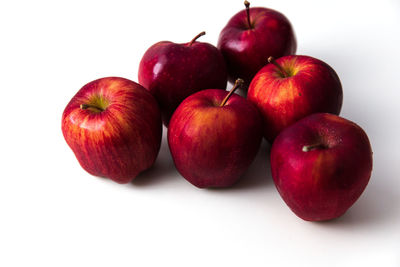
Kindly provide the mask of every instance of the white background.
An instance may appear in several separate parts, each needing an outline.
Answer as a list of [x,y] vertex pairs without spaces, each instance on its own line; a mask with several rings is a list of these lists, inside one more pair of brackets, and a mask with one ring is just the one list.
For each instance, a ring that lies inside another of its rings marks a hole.
[[216,45],[219,33],[230,17],[243,8],[242,0],[162,1],[47,1],[0,1],[0,88],[1,92],[0,169],[0,266],[305,266],[400,266],[400,105],[399,51],[400,35],[400,1],[314,1],[252,0],[252,6],[266,6],[279,10],[292,21],[298,40],[298,53],[314,56],[329,63],[340,76],[344,90],[344,101],[341,115],[358,123],[369,135],[374,153],[374,169],[370,183],[358,202],[340,219],[323,223],[310,223],[297,218],[282,201],[271,180],[268,159],[268,145],[263,143],[259,155],[239,184],[228,190],[201,190],[186,182],[174,168],[165,137],[155,166],[130,184],[119,185],[108,180],[92,177],[82,169],[64,140],[61,131],[61,114],[69,99],[87,82],[105,76],[122,76],[136,81],[139,61],[146,49],[155,42],[163,40],[186,42],[205,29],[208,34],[200,39]]

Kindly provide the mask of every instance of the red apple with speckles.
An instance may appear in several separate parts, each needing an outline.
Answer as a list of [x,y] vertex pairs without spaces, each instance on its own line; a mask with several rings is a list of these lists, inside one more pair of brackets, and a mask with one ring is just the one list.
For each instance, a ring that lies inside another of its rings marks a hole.
[[164,124],[168,126],[170,118],[177,107],[188,96],[198,91],[211,88],[226,89],[227,81],[227,71],[224,59],[219,50],[214,46],[208,43],[195,41],[206,32],[202,32],[194,38],[191,42],[180,44],[167,41],[163,41],[155,44],[148,49],[141,60],[138,73],[139,83],[151,92],[155,97],[159,103],[161,110]]
[[62,118],[62,131],[65,139],[83,168],[92,175],[109,178],[118,183],[128,183],[140,173],[152,166],[157,156],[160,147],[162,130],[161,114],[157,103],[153,96],[144,88],[140,85],[127,79],[115,77],[108,77],[93,81],[83,86],[71,100],[64,110]]
[[295,54],[297,46],[295,35],[290,22],[284,15],[277,11],[271,9],[260,7],[249,8],[249,2],[245,1],[246,9],[239,12],[231,18],[220,34],[217,47],[220,49],[226,61],[228,69],[229,81],[233,82],[236,78],[243,78],[248,86],[254,76],[266,63],[268,57],[272,56],[276,58],[291,54]]
[[171,154],[177,169],[185,179],[199,188],[220,187],[230,187],[242,176],[256,156],[262,137],[262,119],[257,109],[243,97],[233,94],[234,90],[244,82],[239,79],[230,93],[222,90],[211,89],[198,92],[190,96],[182,102],[173,115],[168,130],[168,141]]
[[276,60],[271,57],[268,59],[271,63],[262,68],[256,75],[252,81],[249,87],[247,98],[258,107],[263,116],[264,122],[264,135],[267,140],[271,142],[282,130],[300,119],[313,113],[324,112],[338,115],[341,109],[343,96],[341,83],[337,74],[329,65],[317,59],[307,56],[295,56],[291,55],[280,58]]
[[293,212],[299,217],[308,221],[320,221],[334,219],[344,214],[355,202],[360,196],[368,184],[372,169],[372,152],[369,140],[362,128],[350,121],[335,115],[327,113],[316,113],[305,118],[288,127],[277,137],[272,146],[271,153],[271,169],[274,182],[282,198]]

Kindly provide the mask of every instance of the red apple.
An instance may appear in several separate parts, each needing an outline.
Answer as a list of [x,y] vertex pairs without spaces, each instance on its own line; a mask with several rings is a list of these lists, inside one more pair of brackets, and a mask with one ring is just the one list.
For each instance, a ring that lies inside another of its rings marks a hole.
[[228,68],[229,81],[233,82],[237,78],[243,78],[248,85],[254,76],[265,64],[268,57],[272,56],[278,58],[286,55],[295,54],[297,46],[295,35],[290,22],[283,14],[271,9],[259,7],[249,8],[249,3],[245,0],[246,9],[239,12],[231,18],[220,34],[217,47],[220,49],[226,61]]
[[286,129],[277,137],[272,146],[271,153],[271,169],[274,182],[282,198],[293,212],[299,217],[308,221],[317,221],[328,220],[339,217],[347,211],[360,196],[368,184],[372,169],[372,153],[369,140],[365,132],[355,123],[335,115],[326,113],[317,113],[302,119]]
[[194,38],[191,42],[180,44],[167,41],[163,41],[155,44],[148,49],[141,60],[139,67],[138,82],[151,92],[159,102],[162,114],[163,122],[167,126],[174,111],[183,100],[190,95],[200,90],[211,88],[225,89],[227,84],[227,72],[225,63],[223,57],[217,48],[210,44],[195,41],[206,32],[202,32]]
[[343,96],[341,83],[337,74],[329,65],[317,59],[306,56],[292,56],[281,57],[275,61],[271,56],[268,60],[273,64],[268,64],[259,71],[252,81],[249,88],[247,98],[258,107],[263,116],[264,122],[264,137],[271,142],[283,129],[304,117],[313,113],[323,112],[339,114],[341,109]]
[[222,90],[211,89],[198,92],[185,99],[173,114],[168,131],[168,143],[176,167],[183,177],[196,186],[201,188],[216,187],[227,187],[233,185],[247,169],[256,156],[262,137],[262,120],[257,109],[243,97],[231,93],[244,82],[239,79],[230,93]]
[[91,174],[96,176],[107,177],[118,183],[127,183],[137,176],[140,172],[149,168],[154,163],[160,147],[162,130],[161,115],[156,101],[150,93],[137,83],[123,78],[109,77],[93,81],[82,87],[65,108],[62,118],[62,130],[65,140],[73,151],[82,167]]

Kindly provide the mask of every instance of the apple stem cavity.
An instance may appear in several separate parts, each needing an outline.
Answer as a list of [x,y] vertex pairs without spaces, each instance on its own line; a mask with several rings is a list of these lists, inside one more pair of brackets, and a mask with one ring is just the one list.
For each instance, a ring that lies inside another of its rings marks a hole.
[[246,0],[244,2],[244,4],[246,8],[247,18],[248,24],[250,29],[252,29],[252,27],[250,17],[250,2],[249,2]]
[[243,86],[244,82],[245,81],[239,78],[235,81],[235,83],[233,87],[230,91],[228,95],[224,98],[220,105],[220,107],[223,107],[231,96],[238,88]]
[[319,144],[307,145],[303,146],[302,150],[303,152],[307,152],[317,149],[325,149],[326,147],[325,145],[318,143]]
[[202,36],[203,36],[207,33],[204,31],[200,33],[193,38],[188,44],[188,46],[191,46],[196,40]]
[[81,104],[80,107],[82,110],[91,109],[95,111],[96,112],[102,112],[105,110],[100,107],[94,105],[88,104]]
[[274,58],[275,57],[270,56],[268,59],[268,62],[271,63],[277,67],[280,71],[284,77],[285,78],[290,77],[290,75],[286,72],[282,66],[278,64]]

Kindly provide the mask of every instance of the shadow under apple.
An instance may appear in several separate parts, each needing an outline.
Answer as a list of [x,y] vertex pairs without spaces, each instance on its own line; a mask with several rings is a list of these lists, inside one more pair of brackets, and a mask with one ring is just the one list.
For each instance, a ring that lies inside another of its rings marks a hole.
[[267,141],[263,139],[261,146],[257,155],[255,159],[246,172],[234,186],[230,188],[231,190],[254,189],[258,188],[262,190],[266,187],[273,186],[273,182],[270,170],[270,150],[271,146]]
[[152,167],[145,171],[139,174],[131,183],[135,187],[145,186],[156,185],[164,183],[169,183],[172,181],[183,179],[178,172],[175,167],[169,150],[167,138],[167,130],[164,126],[163,132],[163,136],[159,154],[155,162]]

